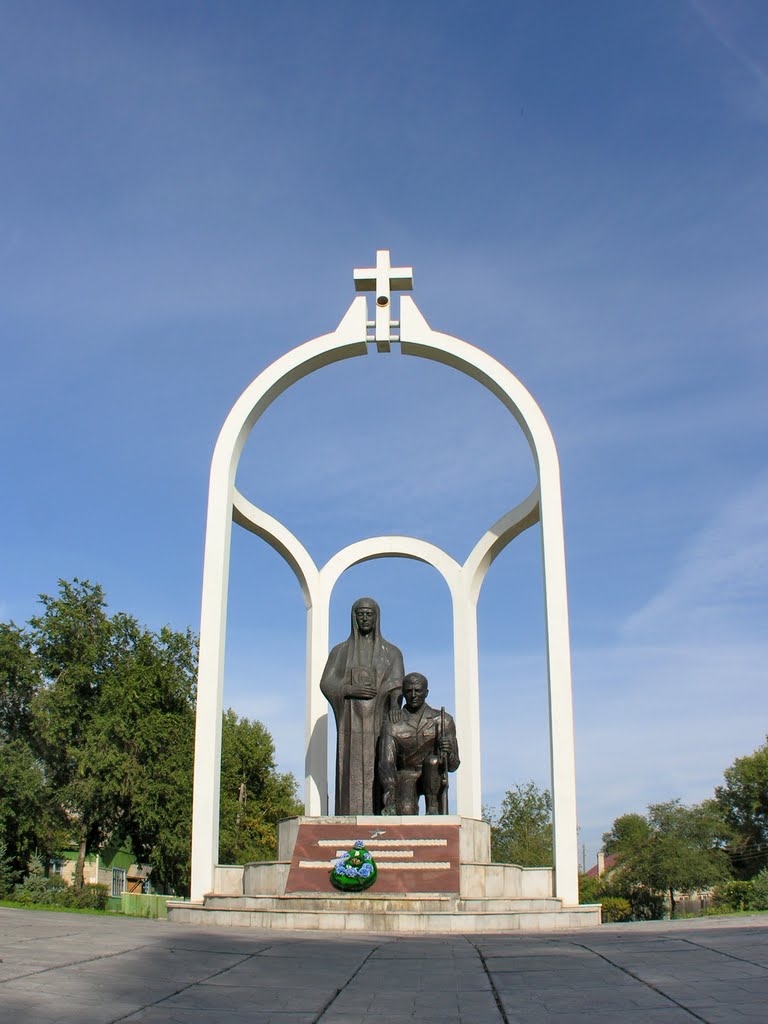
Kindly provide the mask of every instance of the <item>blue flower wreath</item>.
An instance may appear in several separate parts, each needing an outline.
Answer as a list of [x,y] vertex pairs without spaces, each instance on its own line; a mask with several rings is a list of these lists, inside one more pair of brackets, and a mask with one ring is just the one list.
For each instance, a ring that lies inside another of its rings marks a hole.
[[341,891],[353,893],[362,891],[372,886],[377,879],[377,867],[370,853],[366,850],[362,840],[356,840],[351,851],[344,853],[335,863],[330,875],[330,879],[333,886]]

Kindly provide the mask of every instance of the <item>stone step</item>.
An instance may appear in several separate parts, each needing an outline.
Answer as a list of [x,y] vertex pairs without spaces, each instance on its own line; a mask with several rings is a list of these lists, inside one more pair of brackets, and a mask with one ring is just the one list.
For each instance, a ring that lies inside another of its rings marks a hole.
[[336,912],[383,913],[397,911],[408,911],[416,913],[433,912],[456,912],[458,899],[455,895],[420,895],[416,897],[384,894],[364,895],[313,893],[276,896],[267,894],[238,897],[228,896],[206,896],[204,906],[213,909],[242,910],[298,910],[324,912]]
[[336,912],[312,910],[274,910],[222,909],[202,904],[168,904],[168,920],[179,923],[296,931],[311,930],[411,934],[488,933],[518,931],[547,931],[600,926],[600,910],[596,906],[575,907],[566,909],[505,911],[500,913],[484,912],[462,912],[448,913],[395,911],[385,912],[359,912],[349,910]]
[[562,910],[562,901],[554,897],[501,897],[497,898],[460,898],[457,902],[457,911],[462,913],[507,912],[514,912],[533,911],[545,913]]
[[561,910],[561,901],[555,898],[507,898],[461,899],[453,895],[438,894],[430,895],[421,894],[417,897],[406,897],[389,894],[369,894],[357,896],[348,894],[329,895],[324,893],[275,896],[270,894],[246,896],[206,896],[204,905],[209,909],[234,910],[266,910],[334,912],[384,913],[397,912],[428,913],[487,913],[536,911],[547,913]]

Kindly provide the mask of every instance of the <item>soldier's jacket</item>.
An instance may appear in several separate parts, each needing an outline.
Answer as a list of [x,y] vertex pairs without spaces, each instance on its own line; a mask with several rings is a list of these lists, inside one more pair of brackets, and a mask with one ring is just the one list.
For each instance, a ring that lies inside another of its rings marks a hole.
[[[413,715],[403,706],[401,720],[395,723],[388,721],[384,722],[380,736],[379,768],[383,784],[397,772],[404,770],[420,770],[426,756],[438,752],[437,743],[440,733],[441,713],[426,704]],[[445,713],[445,737],[452,745],[447,760],[448,770],[452,772],[458,768],[460,761],[453,717]]]

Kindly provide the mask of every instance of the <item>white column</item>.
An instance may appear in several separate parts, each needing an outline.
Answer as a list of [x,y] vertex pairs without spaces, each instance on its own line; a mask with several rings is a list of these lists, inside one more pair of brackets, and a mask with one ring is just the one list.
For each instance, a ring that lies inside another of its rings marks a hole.
[[482,818],[479,676],[477,617],[476,603],[467,592],[466,581],[462,578],[462,585],[452,592],[453,612],[456,728],[461,764],[457,777],[457,813],[464,817],[478,819]]
[[192,898],[198,900],[213,889],[214,866],[218,861],[220,781],[223,680],[230,554],[233,477],[214,457],[211,472],[204,563],[198,672],[193,789],[191,878]]
[[328,704],[320,689],[320,682],[329,648],[329,597],[324,587],[318,586],[313,591],[312,603],[307,612],[306,710],[305,781],[305,815],[318,816],[328,814],[328,776],[327,761],[328,739]]
[[567,905],[578,905],[578,846],[573,713],[569,627],[564,540],[557,457],[554,452],[554,472],[541,470],[541,536],[544,585],[548,674],[555,875],[555,894]]

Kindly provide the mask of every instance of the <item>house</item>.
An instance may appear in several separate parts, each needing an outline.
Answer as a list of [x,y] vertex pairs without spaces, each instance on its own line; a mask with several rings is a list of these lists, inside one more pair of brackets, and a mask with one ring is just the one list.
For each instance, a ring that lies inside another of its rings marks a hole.
[[594,878],[598,878],[612,871],[616,866],[618,862],[618,856],[613,854],[605,855],[603,851],[597,853],[597,863],[590,868],[586,873],[586,877]]
[[[89,884],[98,883],[107,885],[112,896],[119,896],[124,892],[150,892],[151,866],[138,863],[132,850],[125,846],[104,846],[99,851],[86,857],[84,868],[84,883]],[[73,884],[78,851],[71,847],[49,862],[49,873],[59,873],[68,884]]]

